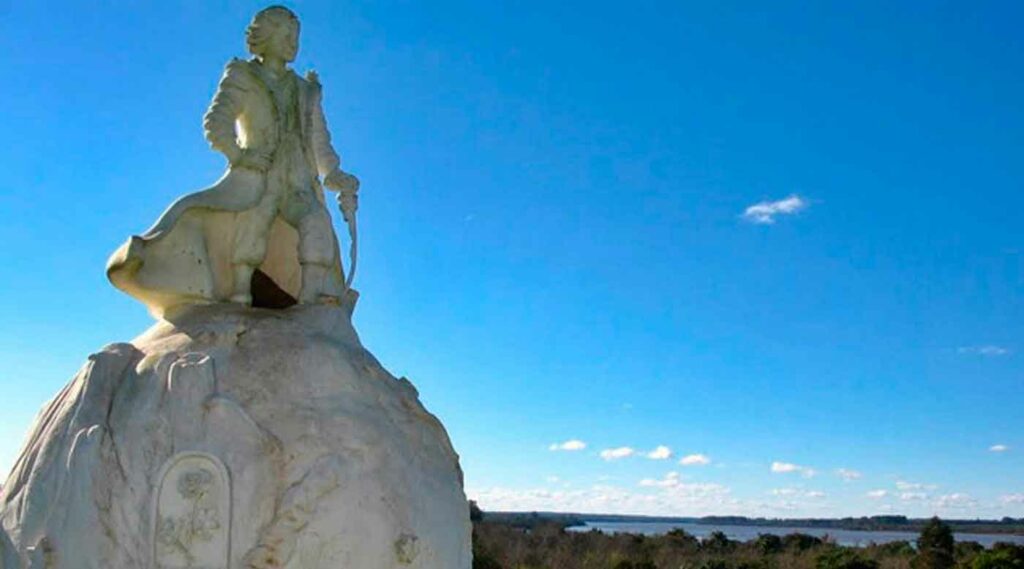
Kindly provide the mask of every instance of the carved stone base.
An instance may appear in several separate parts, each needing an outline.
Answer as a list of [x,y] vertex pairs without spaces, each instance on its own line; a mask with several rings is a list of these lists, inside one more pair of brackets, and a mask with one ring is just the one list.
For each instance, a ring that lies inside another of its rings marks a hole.
[[160,323],[129,344],[115,344],[94,355],[78,375],[43,409],[0,497],[0,569],[166,568],[242,569],[257,568],[324,569],[340,567],[379,568],[470,569],[470,523],[457,459],[442,425],[422,407],[409,380],[393,378],[361,345],[344,307],[300,306],[274,311],[224,305],[197,306]]

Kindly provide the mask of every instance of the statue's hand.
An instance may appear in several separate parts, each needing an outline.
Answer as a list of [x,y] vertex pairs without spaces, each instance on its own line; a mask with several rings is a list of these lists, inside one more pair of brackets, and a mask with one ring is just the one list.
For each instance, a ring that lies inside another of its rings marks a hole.
[[358,192],[359,186],[359,180],[353,175],[346,173],[339,169],[335,169],[324,178],[324,185],[330,189],[344,193],[350,193],[354,194]]
[[245,148],[239,153],[231,163],[233,168],[244,168],[254,170],[262,173],[267,171],[270,167],[272,162],[270,153],[259,149]]
[[358,193],[354,190],[348,189],[344,189],[339,192],[337,200],[342,212],[345,221],[349,222],[353,219],[358,207]]
[[358,198],[359,180],[353,175],[346,173],[339,169],[336,169],[324,177],[324,185],[339,192],[337,200],[345,220],[347,223],[353,219],[358,207]]

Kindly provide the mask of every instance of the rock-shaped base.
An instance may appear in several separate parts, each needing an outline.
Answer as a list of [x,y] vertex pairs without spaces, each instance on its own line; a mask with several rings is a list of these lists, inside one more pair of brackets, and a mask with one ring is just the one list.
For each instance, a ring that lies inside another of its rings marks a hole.
[[394,378],[362,347],[344,309],[319,306],[298,306],[283,310],[246,309],[227,305],[199,306],[156,325],[130,344],[115,344],[94,355],[74,379],[42,410],[0,497],[0,568],[205,568],[209,569],[288,568],[296,569],[373,568],[467,569],[471,566],[469,518],[458,461],[441,423],[423,408],[409,380]]

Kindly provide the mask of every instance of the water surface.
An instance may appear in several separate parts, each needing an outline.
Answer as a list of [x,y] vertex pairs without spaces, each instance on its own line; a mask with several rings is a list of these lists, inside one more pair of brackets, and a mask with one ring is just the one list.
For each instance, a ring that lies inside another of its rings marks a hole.
[[[715,531],[721,531],[730,539],[740,541],[756,539],[759,534],[773,534],[782,536],[794,533],[801,533],[823,538],[827,536],[840,545],[849,546],[865,546],[871,543],[885,543],[897,541],[907,541],[912,543],[918,538],[918,533],[901,531],[865,531],[823,528],[773,527],[738,525],[722,525],[687,523],[649,522],[587,522],[582,526],[569,527],[569,531],[585,532],[595,529],[605,533],[633,533],[647,535],[660,535],[677,528],[702,539]],[[974,541],[988,547],[997,542],[1009,542],[1024,546],[1024,536],[1007,534],[986,534],[958,533],[954,536],[957,541]]]

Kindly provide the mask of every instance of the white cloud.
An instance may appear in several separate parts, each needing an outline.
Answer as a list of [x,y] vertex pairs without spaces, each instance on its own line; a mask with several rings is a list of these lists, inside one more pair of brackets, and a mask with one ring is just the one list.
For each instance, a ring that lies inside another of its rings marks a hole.
[[653,460],[666,460],[672,457],[672,452],[670,448],[664,445],[660,445],[653,450],[647,453],[646,457]]
[[977,506],[977,501],[968,495],[963,493],[954,493],[940,496],[936,500],[935,507],[942,509],[957,509],[972,508]]
[[572,439],[561,443],[556,443],[549,446],[549,451],[579,451],[585,449],[587,446],[585,442],[577,439]]
[[919,501],[924,500],[928,498],[928,494],[921,492],[903,492],[899,495],[899,499],[903,501]]
[[771,467],[771,471],[777,473],[786,473],[799,471],[801,467],[797,465],[791,463],[779,462],[777,461],[772,463]]
[[1024,504],[1024,494],[1019,493],[1017,494],[1010,494],[1004,495],[1000,497],[1000,502],[1006,505],[1017,504]]
[[798,488],[779,488],[771,490],[771,494],[780,497],[792,497],[815,498],[822,498],[826,496],[825,492],[814,490],[806,490]]
[[978,346],[969,346],[959,347],[957,351],[961,354],[991,357],[1005,356],[1010,354],[1010,350],[1007,348],[995,345],[980,345]]
[[757,224],[774,224],[778,215],[792,215],[806,208],[808,204],[805,200],[797,195],[793,194],[783,199],[774,201],[763,201],[748,207],[743,211],[742,218],[746,221]]
[[616,448],[603,450],[599,453],[601,458],[607,461],[611,461],[633,456],[636,451],[630,447],[620,447]]
[[1005,452],[1009,450],[1009,446],[1002,444],[996,444],[990,447],[989,446],[989,451],[999,453]]
[[815,469],[791,463],[776,461],[772,463],[770,468],[773,473],[791,473],[798,472],[805,478],[813,478],[818,473]]
[[873,490],[866,493],[866,497],[873,499],[880,499],[885,497],[889,495],[889,491],[882,489],[876,489],[878,490]]
[[751,511],[750,506],[732,497],[729,487],[714,483],[689,483],[680,482],[635,488],[630,488],[601,484],[579,489],[550,489],[544,488],[522,489],[500,487],[467,489],[468,496],[477,501],[483,510],[506,511],[536,511],[599,512],[616,514],[653,515],[739,515]]
[[938,486],[933,484],[913,483],[901,480],[897,480],[895,485],[898,490],[905,491],[912,491],[925,489],[926,490],[935,490]]
[[700,453],[686,455],[680,459],[679,464],[686,466],[702,466],[710,464],[712,462],[709,456]]
[[844,468],[840,468],[836,470],[836,474],[845,481],[848,482],[862,478],[862,473],[858,471]]
[[680,476],[678,472],[670,472],[666,474],[665,478],[659,480],[655,479],[644,479],[639,482],[639,485],[643,487],[656,487],[667,488],[681,485]]
[[560,482],[560,478],[557,476],[548,476],[547,478],[546,476],[546,481],[550,483],[556,483]]

